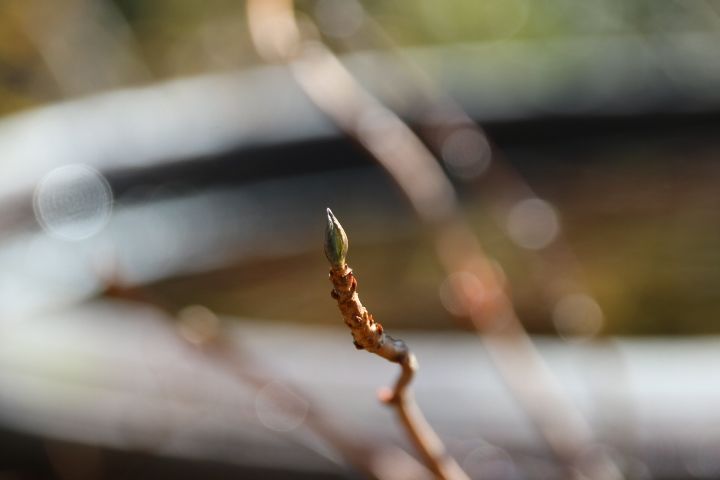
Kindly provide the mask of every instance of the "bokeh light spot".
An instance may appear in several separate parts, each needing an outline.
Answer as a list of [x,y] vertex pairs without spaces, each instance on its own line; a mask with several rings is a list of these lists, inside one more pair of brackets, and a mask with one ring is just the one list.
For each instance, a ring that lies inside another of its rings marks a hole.
[[485,136],[480,132],[471,128],[464,128],[451,133],[442,145],[441,154],[442,158],[448,169],[453,175],[462,180],[471,180],[476,178],[483,174],[490,165],[491,159],[491,148]]
[[198,345],[203,345],[217,338],[220,328],[220,320],[211,310],[204,306],[200,305],[191,305],[184,308],[178,313],[178,317],[180,334],[189,342]]
[[355,0],[319,0],[316,4],[314,10],[314,14],[322,33],[331,37],[339,38],[343,38],[351,36],[356,33],[361,26],[365,18],[365,14],[362,6]]
[[568,339],[583,340],[594,336],[600,331],[603,326],[604,318],[603,313],[601,308],[593,298],[585,294],[573,294],[562,297],[556,304],[552,313],[553,322],[558,333],[563,338]]
[[456,272],[449,275],[441,284],[439,288],[439,294],[441,302],[448,312],[456,316],[465,316],[469,314],[469,310],[472,304],[478,303],[484,299],[485,295],[485,290],[483,284],[477,276],[469,272]]
[[256,397],[255,406],[257,416],[261,423],[270,429],[280,432],[288,432],[293,430],[300,426],[304,422],[309,410],[309,403],[280,382],[271,382],[264,386],[258,393]]
[[35,216],[38,222],[47,233],[55,237],[67,240],[81,240],[99,233],[108,222],[112,213],[113,197],[112,191],[105,177],[97,171],[85,165],[68,165],[51,170],[40,181],[35,189],[33,203]]
[[490,445],[486,445],[473,450],[463,458],[462,466],[466,473],[472,478],[490,478],[499,480],[504,479],[514,479],[518,478],[519,474],[514,462],[508,453],[501,449]]
[[532,250],[537,250],[547,247],[557,236],[560,228],[558,216],[553,207],[547,202],[538,198],[531,198],[520,201],[511,208],[507,221],[507,231],[512,241],[521,247]]

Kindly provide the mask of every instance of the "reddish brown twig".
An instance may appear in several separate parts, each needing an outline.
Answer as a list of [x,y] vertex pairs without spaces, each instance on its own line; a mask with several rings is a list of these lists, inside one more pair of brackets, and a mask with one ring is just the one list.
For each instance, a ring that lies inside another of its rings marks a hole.
[[373,317],[361,303],[357,290],[357,281],[351,269],[344,260],[347,250],[347,238],[338,221],[328,208],[328,225],[326,233],[325,252],[332,266],[330,270],[330,279],[333,285],[331,296],[336,300],[346,325],[350,328],[356,348],[366,350],[399,365],[402,369],[393,389],[381,392],[381,400],[395,408],[402,424],[411,440],[422,456],[427,466],[438,478],[449,479],[466,479],[467,476],[447,452],[442,442],[427,421],[411,395],[409,386],[417,369],[417,360],[405,343],[386,334],[381,324],[375,321]]

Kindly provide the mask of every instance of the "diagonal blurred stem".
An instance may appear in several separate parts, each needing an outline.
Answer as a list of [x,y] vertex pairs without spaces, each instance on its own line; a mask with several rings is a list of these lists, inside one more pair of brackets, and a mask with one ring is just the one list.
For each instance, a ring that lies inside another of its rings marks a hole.
[[[125,285],[115,264],[109,266],[110,270],[97,273],[105,282],[104,296],[153,305],[173,320],[168,325],[179,344],[204,360],[212,363],[217,370],[227,372],[241,382],[258,390],[273,382],[280,382],[295,397],[303,400],[310,406],[304,423],[307,429],[342,458],[344,462],[370,478],[380,480],[404,480],[408,478],[423,479],[428,478],[433,474],[402,448],[376,445],[368,439],[358,438],[357,434],[349,435],[336,426],[328,412],[311,400],[311,396],[297,387],[292,385],[275,372],[268,370],[267,363],[250,352],[242,350],[227,336],[227,327],[213,312],[207,311],[212,317],[212,328],[198,331],[191,319],[175,314],[175,308],[159,297],[142,288],[129,287]],[[182,331],[189,328],[192,334],[192,341]],[[278,401],[283,406],[289,402]]]
[[[485,139],[492,151],[492,160],[484,171],[476,176],[462,177],[463,182],[468,182],[499,225],[506,223],[509,209],[523,200],[538,197],[531,186],[504,156],[502,152],[496,145],[492,145],[483,128],[472,119],[459,103],[440,87],[427,71],[419,67],[408,54],[401,49],[379,23],[366,14],[361,27],[355,35],[342,37],[342,44],[350,49],[365,40],[390,53],[389,57],[397,69],[398,76],[393,75],[393,80],[404,85],[398,97],[402,103],[410,103],[416,111],[421,112],[418,119],[418,135],[436,155],[442,155],[444,146],[454,133],[475,132],[475,138]],[[540,291],[551,308],[573,289],[587,290],[578,273],[581,269],[576,257],[566,242],[561,229],[552,243],[542,250],[526,251],[537,258],[531,274],[540,285]],[[547,288],[547,279],[553,279],[552,288]]]
[[[260,358],[252,358],[248,352],[239,352],[235,346],[221,340],[201,348],[195,347],[196,352],[215,364],[218,368],[226,370],[243,382],[259,390],[270,383],[280,381],[295,397],[305,399],[310,407],[303,425],[325,444],[341,455],[344,462],[371,478],[382,480],[403,480],[408,474],[423,478],[430,476],[430,472],[426,469],[413,457],[402,449],[373,445],[371,441],[359,439],[355,436],[351,436],[336,427],[329,416],[316,405],[310,402],[310,396],[298,388],[283,380],[281,376],[274,372],[267,371],[266,363]],[[387,465],[394,465],[396,468],[388,468]],[[280,404],[288,403],[280,401]]]
[[[491,358],[506,384],[559,460],[570,468],[580,468],[581,455],[593,444],[593,435],[589,424],[575,405],[566,398],[556,380],[540,356],[519,319],[505,290],[504,280],[482,249],[480,243],[461,214],[454,188],[429,150],[403,121],[362,87],[332,52],[319,41],[303,39],[300,24],[295,20],[292,0],[249,0],[248,16],[252,38],[259,53],[268,61],[287,63],[296,80],[313,102],[341,128],[365,147],[389,173],[407,196],[420,218],[430,229],[434,236],[437,254],[447,273],[468,272],[478,281],[454,286],[454,292],[482,339]],[[619,470],[609,458],[601,456],[584,474],[592,478],[621,478]]]

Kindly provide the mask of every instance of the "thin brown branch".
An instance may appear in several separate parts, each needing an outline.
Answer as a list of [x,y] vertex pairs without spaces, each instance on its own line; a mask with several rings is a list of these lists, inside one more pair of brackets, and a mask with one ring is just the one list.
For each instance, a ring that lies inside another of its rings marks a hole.
[[400,364],[402,369],[397,381],[393,390],[381,396],[381,400],[396,408],[399,418],[412,442],[421,454],[425,462],[438,477],[459,479],[467,477],[465,473],[447,452],[442,442],[428,422],[412,396],[409,386],[417,369],[417,362],[415,356],[409,351]]
[[456,462],[447,452],[442,442],[427,421],[415,401],[409,388],[417,368],[417,360],[403,340],[395,339],[385,333],[381,324],[375,321],[373,317],[363,305],[357,291],[357,281],[351,269],[345,262],[345,254],[347,250],[347,239],[340,225],[328,209],[328,228],[326,242],[326,255],[332,264],[329,275],[333,288],[330,295],[336,300],[344,321],[350,329],[356,348],[366,350],[399,365],[401,372],[393,389],[381,392],[381,400],[395,409],[401,422],[411,441],[417,449],[428,467],[440,479],[464,479],[468,478]]

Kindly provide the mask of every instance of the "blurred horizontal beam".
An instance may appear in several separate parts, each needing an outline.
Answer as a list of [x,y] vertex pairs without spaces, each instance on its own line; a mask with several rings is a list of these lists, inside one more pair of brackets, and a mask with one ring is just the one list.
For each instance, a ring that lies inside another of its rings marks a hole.
[[[338,130],[306,98],[283,66],[268,66],[227,74],[212,74],[95,95],[13,115],[0,122],[0,150],[8,174],[0,178],[0,200],[29,192],[48,170],[70,163],[84,163],[103,171],[119,169],[140,169],[189,158],[215,154],[233,148],[248,148],[337,136]],[[555,40],[513,41],[408,49],[403,52],[482,123],[526,120],[531,118],[716,112],[720,106],[720,77],[713,63],[702,59],[703,44],[711,54],[720,37],[716,32],[653,35],[631,35]],[[354,74],[384,102],[412,122],[419,114],[409,86],[415,82],[395,55],[379,52],[349,54],[342,58]]]
[[[72,233],[85,221],[93,222],[97,215],[92,212],[78,224],[60,214],[57,218],[46,218],[46,230],[18,232],[5,238],[0,244],[0,262],[5,266],[0,275],[0,317],[12,318],[31,317],[36,313],[81,301],[98,294],[114,282],[124,287],[138,286],[174,276],[205,272],[256,259],[286,258],[316,250],[322,232],[325,208],[330,205],[354,219],[354,244],[392,240],[417,233],[408,208],[388,178],[378,171],[364,168],[264,181],[238,188],[195,189],[191,186],[165,185],[130,190],[115,203],[107,220],[98,219],[98,232],[88,238],[68,239],[63,234]],[[353,183],[356,195],[348,196],[345,187]],[[381,210],[385,215],[366,215]]]
[[[245,357],[269,373],[265,387],[245,382],[230,372],[204,360],[176,335],[174,320],[146,307],[122,303],[98,302],[2,326],[0,338],[0,421],[7,426],[44,436],[120,448],[262,466],[269,463],[289,468],[333,470],[324,449],[303,427],[305,402],[321,407],[339,429],[382,442],[402,442],[389,413],[375,398],[376,390],[395,378],[393,366],[356,352],[344,327],[326,328],[254,323],[232,319],[227,339],[237,351],[238,369]],[[713,380],[720,357],[720,339],[634,340],[617,338],[600,343],[567,344],[558,340],[535,339],[539,350],[557,376],[564,391],[578,404],[597,431],[598,446],[619,458],[621,464],[652,474],[652,478],[680,478],[693,469],[719,470],[720,432],[713,427],[719,420],[720,385]],[[422,363],[415,390],[420,404],[458,460],[473,464],[478,448],[494,448],[514,468],[524,470],[535,462],[554,469],[543,444],[492,368],[486,354],[471,334],[402,332]],[[311,396],[294,400],[288,412],[268,402],[267,392],[285,388],[289,381]]]

